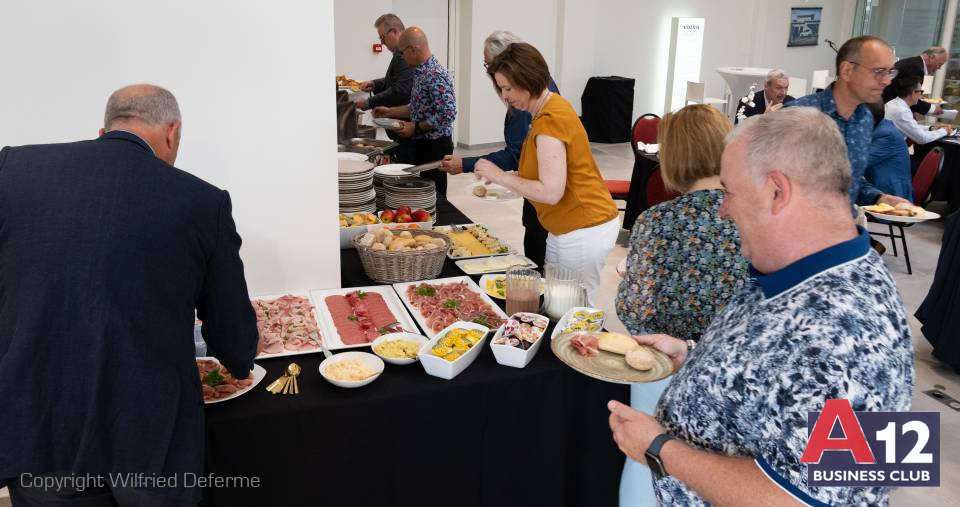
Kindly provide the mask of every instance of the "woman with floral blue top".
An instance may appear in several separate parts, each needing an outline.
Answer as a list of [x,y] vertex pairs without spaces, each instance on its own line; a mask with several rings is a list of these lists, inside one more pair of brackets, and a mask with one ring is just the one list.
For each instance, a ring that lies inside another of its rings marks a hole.
[[[719,209],[723,196],[719,175],[725,136],[733,129],[730,121],[718,109],[705,105],[692,105],[664,117],[659,124],[658,141],[660,148],[661,173],[666,187],[682,193],[680,197],[654,206],[640,215],[632,230],[626,270],[615,301],[618,316],[631,335],[662,333],[684,339],[698,340],[717,312],[743,286],[748,277],[746,261],[739,255],[739,236],[734,222],[719,217]],[[621,481],[620,506],[652,505],[656,503],[649,468],[628,458]],[[631,385],[631,404],[634,408],[651,413],[670,378],[657,383]]]

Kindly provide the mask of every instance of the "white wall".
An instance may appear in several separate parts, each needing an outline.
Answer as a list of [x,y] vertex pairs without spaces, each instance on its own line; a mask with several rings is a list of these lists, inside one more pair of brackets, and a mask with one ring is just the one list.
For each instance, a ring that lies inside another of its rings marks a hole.
[[0,20],[0,47],[4,47],[4,78],[0,80],[0,144],[12,145],[92,139],[101,125],[106,98],[119,86],[145,81],[168,87],[180,101],[184,125],[178,166],[232,193],[234,218],[244,242],[241,253],[251,294],[261,294],[339,286],[339,262],[335,147],[336,132],[333,93],[333,5],[329,2],[290,0],[281,8],[261,2],[167,0],[163,4],[114,0],[79,2],[65,0],[53,2],[7,2]]
[[[502,29],[511,31],[540,50],[553,73],[557,60],[557,26],[558,6],[554,0],[530,0],[521,2],[514,0],[474,0],[460,4],[462,8],[461,16],[467,16],[467,3],[470,8],[469,16],[471,31],[468,41],[460,37],[461,55],[470,59],[462,58],[459,63],[460,81],[469,80],[468,95],[463,98],[469,101],[469,106],[460,109],[459,120],[462,130],[459,141],[464,144],[474,145],[499,142],[503,142],[503,119],[506,109],[495,93],[493,86],[482,65],[482,54],[483,42],[493,31]],[[470,122],[465,129],[464,122]]]

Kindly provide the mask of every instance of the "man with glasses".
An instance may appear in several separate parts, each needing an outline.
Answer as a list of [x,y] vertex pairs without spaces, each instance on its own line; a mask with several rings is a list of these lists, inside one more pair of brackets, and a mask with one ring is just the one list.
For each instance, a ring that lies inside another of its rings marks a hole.
[[[409,103],[413,82],[414,68],[407,64],[398,48],[400,36],[405,29],[403,22],[396,14],[388,13],[377,18],[374,25],[378,33],[379,39],[393,55],[384,78],[361,82],[360,86],[361,90],[374,93],[369,99],[355,101],[359,109],[375,108],[381,106],[386,107],[403,106]],[[393,132],[387,129],[387,136],[401,144],[393,152],[395,159],[400,162],[412,162],[412,143],[407,139],[400,138]]]
[[[901,77],[914,77],[922,83],[924,76],[932,75],[946,63],[948,56],[946,49],[938,46],[933,46],[924,51],[921,55],[902,59],[896,62],[895,67]],[[943,108],[919,99],[910,109],[917,113],[927,115],[939,115],[943,113]],[[891,85],[884,89],[883,100],[886,103],[897,97],[897,89]]]
[[951,130],[948,125],[925,126],[918,123],[911,108],[917,104],[923,92],[919,78],[915,76],[899,76],[889,88],[896,89],[896,97],[885,104],[885,117],[894,123],[903,136],[911,140],[916,144],[926,144],[948,135]]
[[898,72],[894,65],[893,51],[882,39],[871,36],[861,36],[846,41],[839,49],[836,58],[837,80],[820,92],[802,97],[788,105],[792,106],[811,107],[821,111],[833,119],[845,141],[851,166],[853,180],[850,186],[850,199],[852,203],[863,205],[882,203],[893,205],[909,201],[896,196],[885,194],[865,180],[864,176],[869,158],[869,150],[874,125],[872,116],[866,104],[881,102],[884,88],[889,85]]

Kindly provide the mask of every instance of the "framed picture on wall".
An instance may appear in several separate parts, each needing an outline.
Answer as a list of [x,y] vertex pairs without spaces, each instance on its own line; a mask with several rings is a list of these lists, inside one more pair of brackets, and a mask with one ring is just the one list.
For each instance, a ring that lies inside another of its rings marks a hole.
[[788,42],[788,47],[805,46],[817,46],[819,39],[819,31],[821,20],[822,8],[818,7],[812,8],[802,7],[804,8],[791,8],[790,31]]

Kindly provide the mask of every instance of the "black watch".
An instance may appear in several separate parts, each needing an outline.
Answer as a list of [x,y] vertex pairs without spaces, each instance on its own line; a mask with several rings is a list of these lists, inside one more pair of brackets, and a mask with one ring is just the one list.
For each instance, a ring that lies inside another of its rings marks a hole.
[[646,461],[651,471],[659,477],[668,476],[669,474],[666,470],[662,460],[659,455],[661,448],[666,442],[675,438],[675,437],[667,433],[663,433],[654,438],[650,446],[645,452]]

